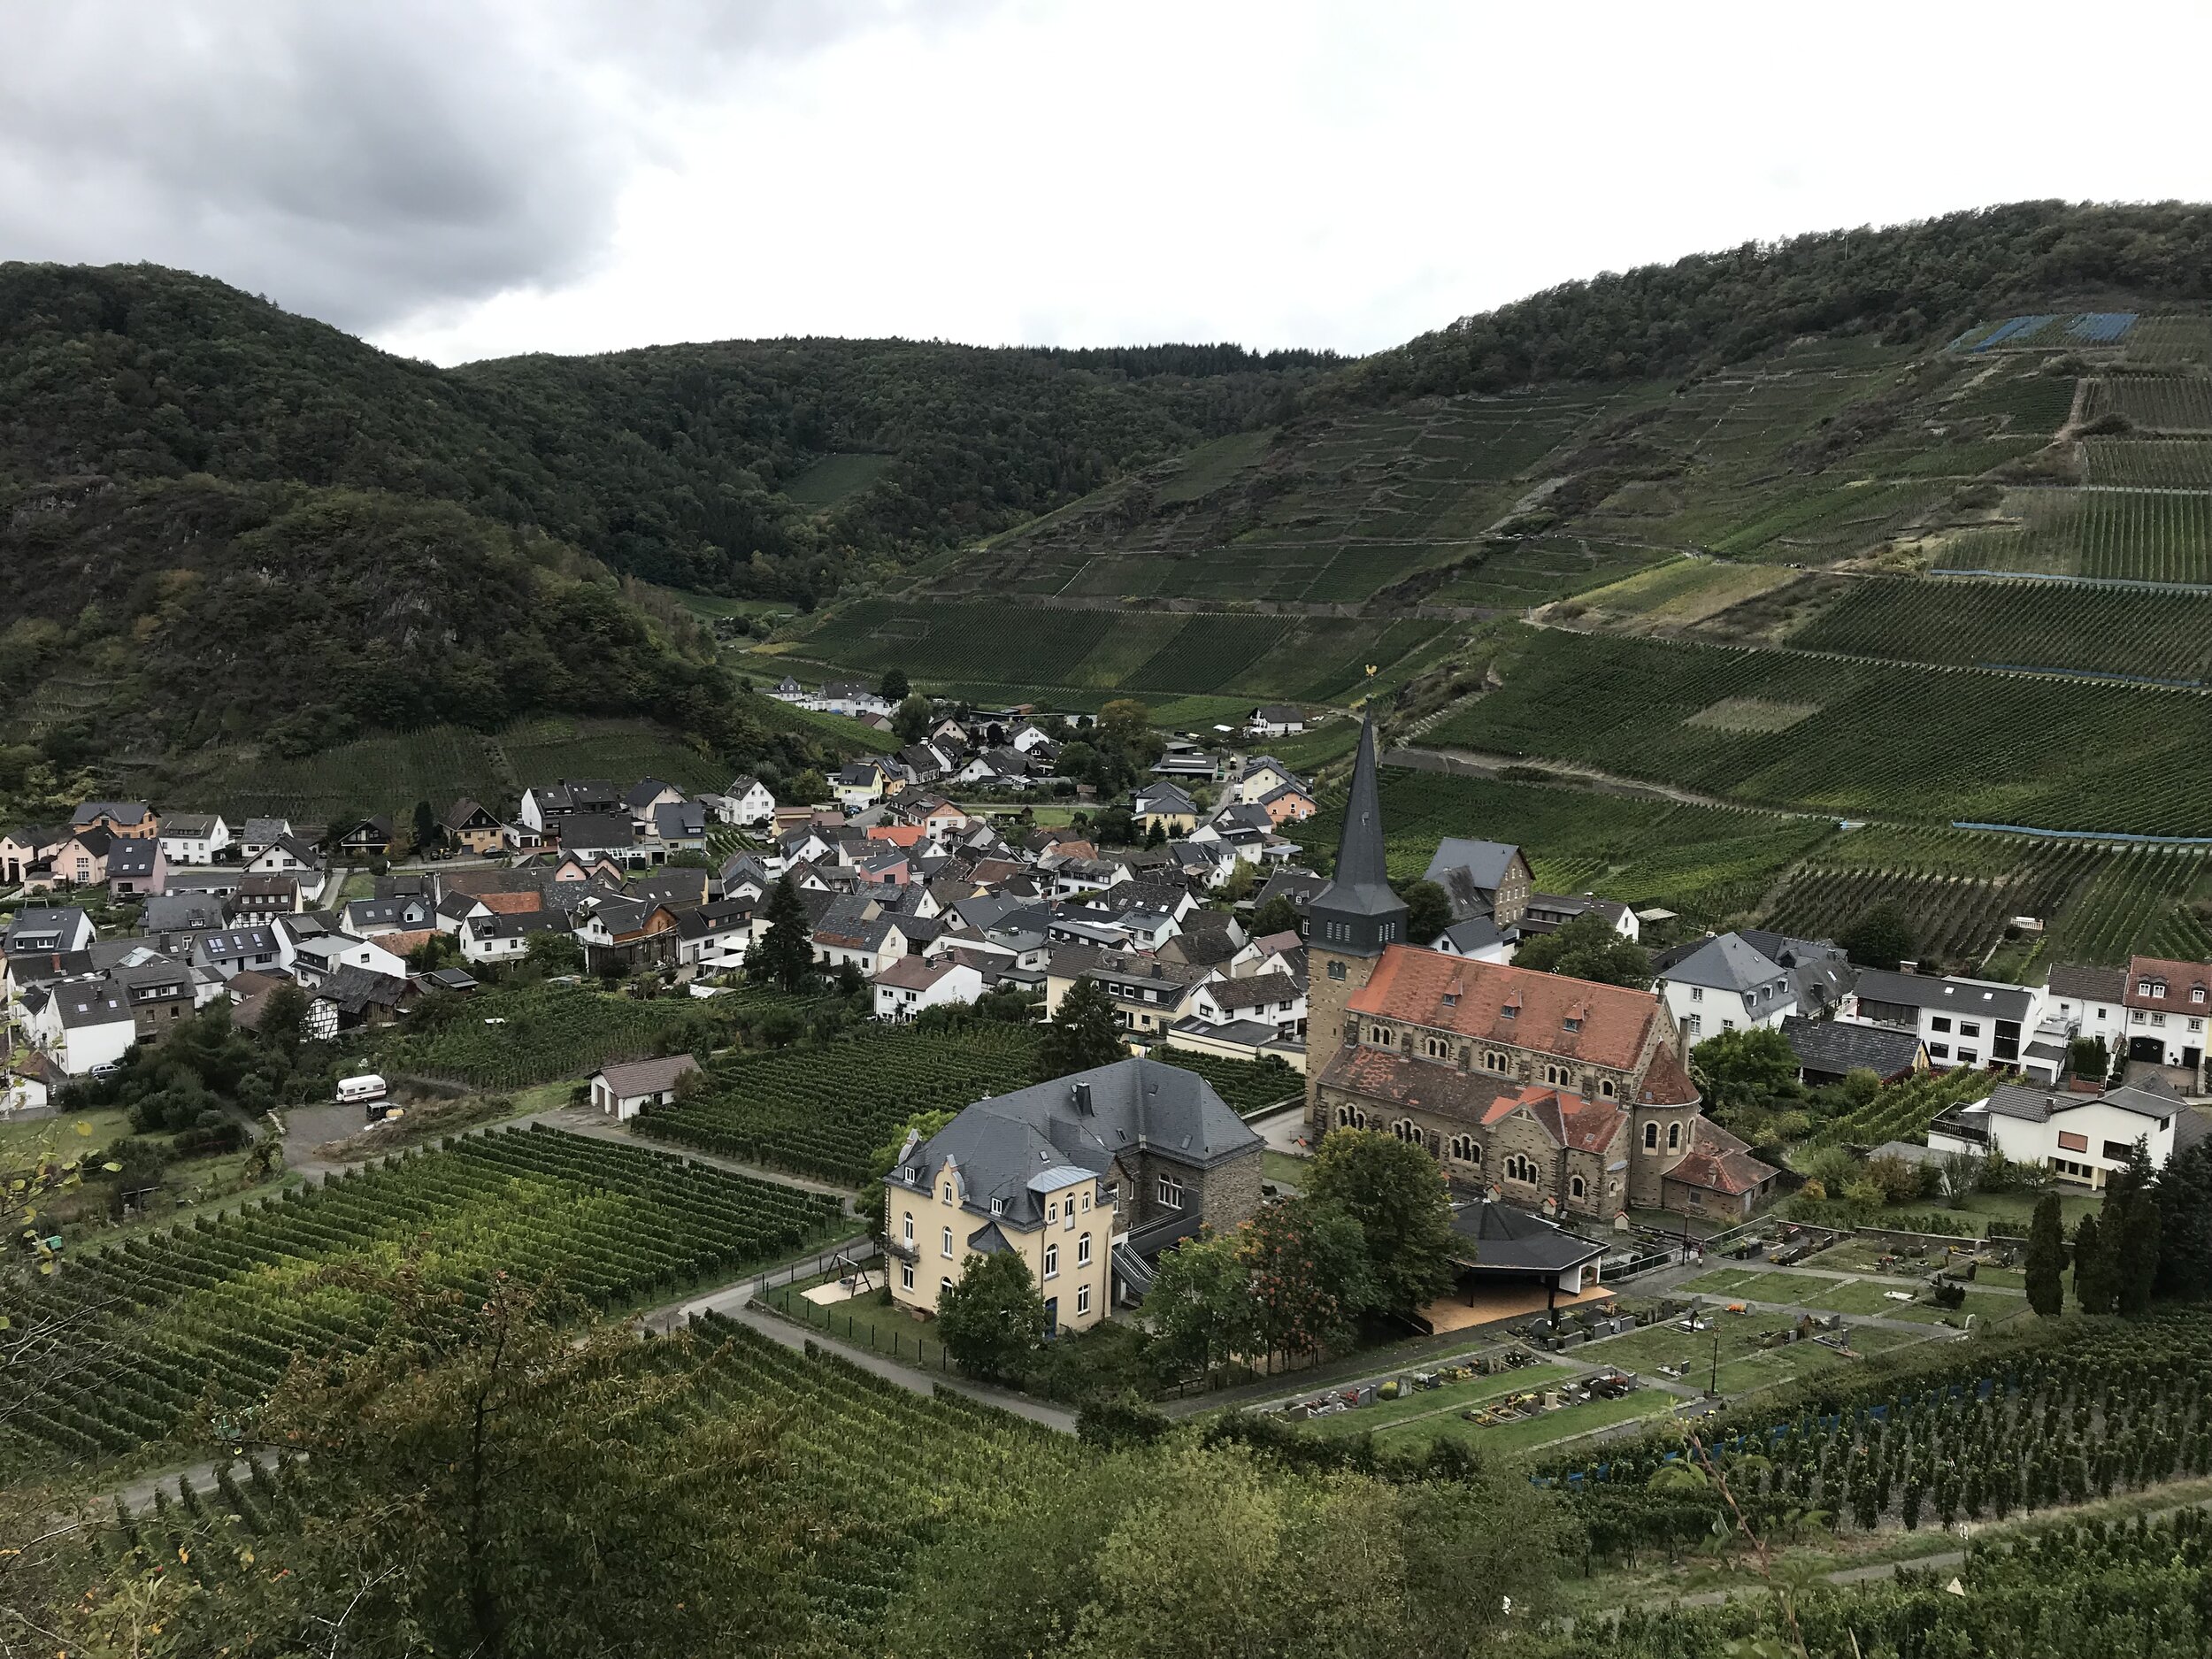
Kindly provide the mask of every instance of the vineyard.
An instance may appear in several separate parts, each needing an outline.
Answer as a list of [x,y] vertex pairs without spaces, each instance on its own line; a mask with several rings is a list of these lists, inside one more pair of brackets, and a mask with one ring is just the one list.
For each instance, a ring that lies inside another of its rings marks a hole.
[[1883,1088],[1865,1105],[1820,1124],[1815,1138],[1819,1144],[1874,1148],[1896,1140],[1924,1141],[1929,1128],[1938,1116],[1954,1106],[1986,1097],[1998,1079],[1967,1066],[1953,1070],[1932,1071]]
[[[1094,1455],[1073,1439],[950,1393],[929,1396],[882,1379],[833,1355],[793,1350],[728,1319],[707,1315],[672,1337],[641,1342],[624,1363],[647,1396],[655,1379],[681,1382],[677,1409],[620,1414],[604,1430],[660,1453],[670,1436],[709,1460],[739,1424],[768,1438],[762,1455],[792,1513],[823,1515],[831,1524],[795,1531],[777,1572],[805,1607],[812,1629],[810,1652],[881,1652],[881,1620],[918,1549],[961,1516],[994,1513],[1018,1495],[1082,1470]],[[181,1518],[166,1492],[152,1506],[119,1515],[117,1540],[169,1564],[184,1558],[209,1594],[224,1595],[276,1539],[311,1530],[323,1494],[311,1462],[270,1466],[256,1460],[242,1477],[224,1471],[212,1494],[185,1490]],[[210,1527],[217,1548],[199,1547]]]
[[[1549,631],[1532,638],[1502,688],[1473,701],[1433,729],[1428,741],[1518,757],[1556,757],[1734,796],[1747,803],[2094,832],[2193,835],[2212,832],[2212,785],[2194,761],[2212,742],[2212,700],[2192,692],[1843,660],[1777,650],[1745,650]],[[1743,731],[1698,718],[1718,708],[1744,703],[1815,710],[1786,730]]]
[[2139,429],[2155,432],[2212,432],[2212,380],[2129,375],[2101,378],[2093,383],[2088,411],[2092,419],[2108,414],[2120,415]]
[[1194,1072],[1204,1079],[1230,1108],[1242,1116],[1302,1094],[1304,1078],[1279,1058],[1270,1056],[1258,1061],[1244,1061],[1196,1052],[1170,1045],[1155,1048],[1151,1057]]
[[2009,573],[2196,585],[2212,584],[2212,494],[2173,491],[2038,488],[2008,491],[2002,522],[1954,530],[1939,555],[1938,569],[1947,572]]
[[2088,482],[2093,485],[2151,488],[2212,489],[2212,440],[2194,439],[2132,440],[2092,439],[2085,441]]
[[368,1037],[362,1056],[388,1071],[455,1079],[478,1088],[508,1090],[588,1073],[604,1064],[656,1055],[664,1038],[676,1033],[688,1048],[694,1030],[731,1010],[725,997],[707,1002],[676,996],[641,1000],[573,984],[545,983],[515,988],[488,987],[472,995],[442,1024],[422,1031],[404,1024]]
[[2081,673],[2146,678],[2191,684],[2212,680],[2212,595],[2016,581],[1881,579],[1854,582],[1842,600],[1789,638],[1791,647],[1928,664],[2062,670]]
[[983,1024],[947,1033],[871,1027],[829,1043],[719,1059],[709,1068],[710,1085],[687,1099],[647,1110],[634,1126],[648,1136],[837,1182],[856,1184],[865,1179],[867,1159],[916,1113],[959,1108],[1032,1082],[1036,1036],[1029,1027]]
[[[1793,1408],[1750,1400],[1705,1421],[1701,1435],[1753,1526],[1780,1532],[1812,1515],[1859,1532],[1998,1521],[2212,1473],[2212,1417],[2199,1381],[2212,1356],[2212,1324],[2193,1312],[2143,1320],[2039,1325],[2019,1337],[1920,1349],[1900,1359],[1822,1372],[1797,1386]],[[2063,1525],[2014,1543],[1970,1549],[1962,1578],[1967,1595],[1935,1600],[1953,1569],[1878,1588],[1815,1593],[1799,1605],[1809,1651],[1824,1655],[1884,1652],[1946,1659],[1990,1652],[2081,1659],[2203,1652],[2207,1635],[2212,1526],[2200,1509],[2155,1521]],[[1566,1483],[1589,1528],[1594,1555],[1609,1559],[1671,1545],[1709,1526],[1715,1496],[1701,1472],[1661,1473],[1686,1459],[1679,1430],[1611,1447],[1603,1463],[1553,1462],[1540,1478]],[[1577,1631],[1571,1652],[1632,1659],[1722,1652],[1733,1637],[1765,1627],[1773,1603],[1759,1597],[1713,1609],[1630,1610],[1611,1631]]]
[[249,1407],[280,1378],[295,1357],[361,1351],[386,1311],[376,1292],[354,1276],[391,1272],[411,1256],[434,1282],[478,1291],[501,1272],[553,1286],[602,1310],[670,1297],[796,1249],[838,1224],[836,1201],[636,1148],[535,1127],[466,1137],[250,1205],[233,1213],[135,1237],[70,1262],[57,1279],[20,1284],[9,1291],[9,1317],[19,1327],[47,1317],[93,1319],[81,1341],[116,1343],[119,1363],[63,1379],[9,1419],[9,1438],[80,1458],[166,1440],[203,1402],[230,1410]]

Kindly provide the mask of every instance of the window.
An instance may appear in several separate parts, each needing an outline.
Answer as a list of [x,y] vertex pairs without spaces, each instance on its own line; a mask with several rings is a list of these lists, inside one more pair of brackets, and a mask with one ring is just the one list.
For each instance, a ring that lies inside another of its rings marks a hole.
[[1538,1181],[1538,1169],[1533,1160],[1517,1153],[1509,1156],[1504,1163],[1503,1171],[1506,1179],[1532,1185]]
[[1978,1050],[1962,1048],[1957,1052],[1957,1058],[1962,1065],[1973,1065],[1978,1063]]
[[2193,1033],[2200,1032],[2203,1028],[2203,1020],[2200,1018],[2191,1018],[2188,1022],[2188,1030]]
[[1448,1152],[1453,1160],[1479,1165],[1481,1159],[1480,1148],[1473,1137],[1463,1134],[1452,1137],[1448,1144]]
[[1346,977],[1346,966],[1341,961],[1331,960],[1328,964],[1328,977],[1334,980],[1343,980]]
[[1509,1063],[1507,1056],[1501,1052],[1490,1051],[1484,1055],[1484,1064],[1486,1070],[1497,1073],[1503,1073],[1508,1070]]
[[1691,987],[1689,990],[1689,995],[1688,1000],[1694,1002],[1701,1002],[1703,997],[1703,987]]
[[1946,1043],[1931,1042],[1927,1046],[1931,1059],[1946,1060],[1949,1059],[1949,1046]]
[[1570,1178],[1570,1195],[1576,1199],[1585,1198],[1586,1190],[1586,1182],[1583,1177],[1578,1175]]
[[1087,1192],[1081,1194],[1080,1201],[1081,1209],[1084,1213],[1088,1213],[1092,1208],[1093,1202],[1093,1197],[1090,1193]]
[[1450,1053],[1449,1044],[1440,1040],[1432,1037],[1424,1040],[1424,1051],[1427,1057],[1433,1059],[1448,1059]]
[[903,1241],[910,1247],[915,1241],[915,1220],[911,1212],[907,1212],[903,1218]]
[[2060,1132],[2057,1136],[2057,1144],[2063,1150],[2086,1154],[2088,1148],[2087,1137],[2083,1133],[2069,1132]]
[[1056,1201],[1049,1203],[1048,1209],[1048,1225],[1053,1225],[1057,1223],[1059,1219],[1059,1203]]
[[1079,1317],[1087,1315],[1090,1310],[1092,1293],[1089,1285],[1085,1285],[1079,1287],[1076,1303],[1076,1311]]
[[2101,1156],[2107,1160],[2117,1163],[2125,1163],[2129,1158],[2131,1149],[2128,1144],[2107,1140],[2102,1146]]
[[901,1263],[901,1278],[902,1288],[910,1291],[914,1290],[916,1277],[914,1264],[910,1262]]
[[942,1190],[942,1201],[948,1203],[955,1202],[954,1187],[949,1182]]
[[1579,1018],[1570,1017],[1563,1019],[1563,1025],[1564,1031],[1570,1033],[1578,1033],[1581,1029],[1583,1022]]
[[1087,1232],[1080,1235],[1078,1241],[1077,1256],[1077,1265],[1081,1266],[1088,1266],[1092,1260],[1092,1235]]
[[2191,1000],[2193,1003],[2202,1004],[2208,1001],[2208,991],[2206,986],[2199,984],[2193,987],[2191,993]]
[[941,1229],[941,1253],[945,1259],[952,1259],[954,1254],[953,1244],[953,1231],[949,1225]]
[[1647,1122],[1644,1128],[1644,1148],[1647,1151],[1655,1151],[1657,1147],[1658,1125],[1653,1122]]
[[1104,1192],[1104,1202],[1107,1209],[1118,1210],[1118,1184],[1109,1184]]
[[1366,1119],[1363,1110],[1347,1106],[1340,1106],[1337,1110],[1336,1121],[1338,1127],[1365,1128]]
[[[1454,1008],[1457,1006],[1460,995],[1455,992],[1448,992],[1443,995],[1442,1001],[1443,1006],[1447,1008]],[[2203,1000],[2200,988],[2197,1000]]]
[[1394,1034],[1390,1028],[1376,1025],[1371,1028],[1371,1041],[1379,1046],[1393,1046],[1394,1040]]
[[1948,1016],[1932,1016],[1930,1025],[1932,1031],[1948,1033],[1952,1029],[1952,1021]]
[[1509,1002],[1500,1007],[1501,1017],[1509,1020],[1517,1018],[1520,1009],[1517,1003]]
[[2150,1017],[2150,1024],[2154,1027],[2162,1027],[2165,1024],[2165,1017],[2163,1013],[2154,1012]]
[[1004,1214],[1004,1199],[994,1197],[991,1202],[991,1212],[995,1217]]
[[1048,1280],[1058,1276],[1059,1270],[1059,1245],[1055,1241],[1046,1247],[1043,1256],[1043,1279]]
[[1694,1036],[1698,1035],[1701,1030],[1701,1015],[1696,1014],[1686,1015],[1685,1023],[1688,1034]]
[[1409,1119],[1402,1118],[1392,1124],[1391,1132],[1394,1136],[1404,1142],[1417,1145],[1422,1141],[1422,1131]]
[[1736,1029],[1736,1021],[1732,1018],[1724,1018],[1721,1023],[1722,1030],[1725,1032]]
[[1611,1079],[1605,1079],[1600,1083],[1600,1091],[1601,1097],[1609,1099],[1614,1098],[1616,1094],[1616,1085]]
[[1157,1201],[1162,1207],[1179,1210],[1183,1207],[1184,1193],[1182,1183],[1175,1177],[1164,1173],[1157,1179]]
[[1667,1130],[1667,1145],[1670,1151],[1680,1149],[1681,1125],[1678,1122],[1669,1124]]

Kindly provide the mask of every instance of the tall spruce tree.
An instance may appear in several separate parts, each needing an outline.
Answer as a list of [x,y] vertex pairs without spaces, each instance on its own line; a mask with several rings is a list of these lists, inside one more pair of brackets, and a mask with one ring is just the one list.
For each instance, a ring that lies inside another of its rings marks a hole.
[[2024,1271],[2026,1297],[2032,1309],[2039,1316],[2051,1318],[2062,1312],[2065,1249],[2059,1196],[2055,1193],[2047,1193],[2039,1199],[2034,1210],[2026,1247]]
[[1037,1080],[1046,1081],[1112,1063],[1128,1056],[1127,1043],[1117,1024],[1114,1007],[1096,981],[1086,977],[1077,979],[1062,1000],[1061,1006],[1046,1028],[1036,1056]]
[[2081,1311],[2086,1315],[2106,1315],[2112,1312],[2116,1297],[2114,1266],[2097,1217],[2085,1215],[2077,1227],[2074,1248],[2074,1279],[2076,1298]]
[[2154,1188],[2156,1177],[2145,1141],[2139,1139],[2131,1147],[2122,1168],[2108,1174],[2100,1219],[2101,1247],[2109,1262],[2109,1281],[2116,1311],[2134,1317],[2147,1310],[2156,1279],[2162,1225]]
[[756,976],[773,983],[787,992],[799,992],[813,972],[813,954],[809,923],[795,886],[787,874],[780,879],[770,897],[767,914],[770,926],[749,966]]
[[2157,1288],[2161,1295],[2197,1302],[2212,1295],[2212,1141],[2200,1141],[2176,1153],[2158,1177],[2156,1189],[2162,1223]]

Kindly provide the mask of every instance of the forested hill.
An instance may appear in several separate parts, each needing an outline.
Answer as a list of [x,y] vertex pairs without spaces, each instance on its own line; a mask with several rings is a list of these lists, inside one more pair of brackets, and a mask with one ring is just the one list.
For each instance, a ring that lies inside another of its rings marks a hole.
[[887,565],[1009,525],[1090,491],[1119,472],[1272,414],[1334,362],[1325,353],[1251,354],[1234,347],[1178,346],[1094,351],[977,348],[902,341],[780,340],[664,347],[580,358],[537,356],[444,370],[396,357],[210,279],[152,266],[91,268],[0,264],[0,482],[25,486],[85,473],[129,480],[207,473],[229,481],[375,489],[457,502],[498,523],[566,541],[618,571],[681,587],[804,601],[826,597],[857,569]]
[[2111,206],[2033,201],[1962,212],[1902,226],[1816,233],[1566,283],[1369,357],[1319,387],[1312,403],[1328,408],[1393,403],[1414,396],[1502,391],[1547,381],[1640,380],[1741,362],[1804,334],[1874,334],[1894,344],[1940,342],[1982,318],[2117,291],[2140,300],[2194,301],[2212,297],[2212,206],[2178,204]]

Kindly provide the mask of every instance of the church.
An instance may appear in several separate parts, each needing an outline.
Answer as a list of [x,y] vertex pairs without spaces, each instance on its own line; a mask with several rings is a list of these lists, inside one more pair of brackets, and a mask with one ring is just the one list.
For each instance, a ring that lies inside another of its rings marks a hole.
[[1308,1118],[1315,1141],[1339,1126],[1384,1130],[1425,1148],[1455,1183],[1506,1203],[1548,1215],[1621,1222],[1631,1207],[1726,1217],[1747,1215],[1771,1193],[1778,1171],[1752,1156],[1744,1142],[1706,1118],[1685,1062],[1686,1042],[1660,995],[1422,949],[1405,940],[1406,908],[1387,883],[1372,714],[1363,727],[1333,878],[1312,900],[1309,912]]

